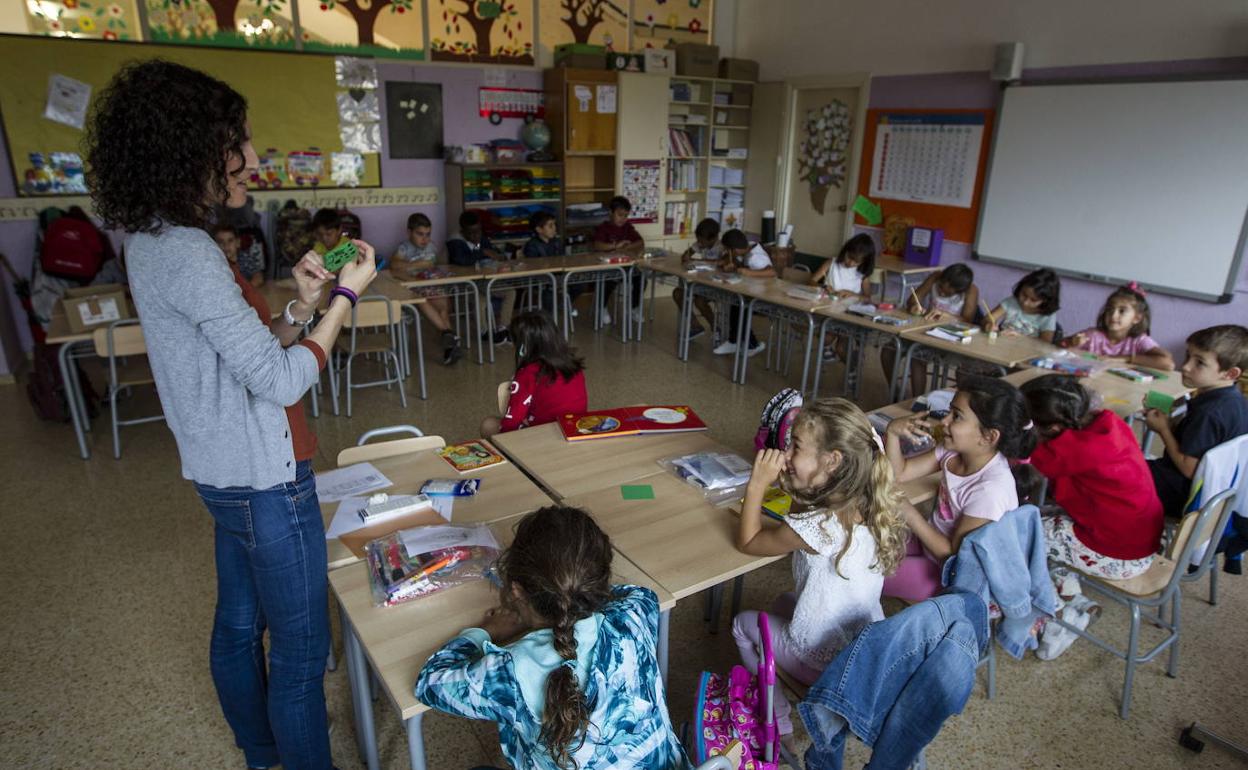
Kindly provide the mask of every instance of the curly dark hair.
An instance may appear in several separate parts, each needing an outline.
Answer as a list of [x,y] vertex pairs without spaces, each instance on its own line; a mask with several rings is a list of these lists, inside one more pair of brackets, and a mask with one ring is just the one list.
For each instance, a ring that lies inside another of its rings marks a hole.
[[246,99],[223,82],[194,69],[157,59],[130,63],[122,68],[98,97],[89,120],[85,142],[86,177],[96,212],[108,227],[133,232],[155,232],[163,224],[205,228],[213,220],[214,210],[228,198],[228,177],[239,168],[227,169],[227,157],[241,159],[246,136]]

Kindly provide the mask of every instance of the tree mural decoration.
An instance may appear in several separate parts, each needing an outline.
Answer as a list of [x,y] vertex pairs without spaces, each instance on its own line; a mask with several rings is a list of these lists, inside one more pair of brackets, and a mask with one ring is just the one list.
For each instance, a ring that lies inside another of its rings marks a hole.
[[147,0],[148,20],[153,41],[162,42],[185,42],[194,44],[251,47],[258,44],[274,47],[293,48],[293,27],[289,20],[287,0],[257,0],[254,4],[255,12],[239,21],[238,14],[242,0]]
[[844,102],[835,99],[828,104],[807,111],[804,126],[805,134],[800,144],[798,163],[798,178],[808,183],[811,204],[820,216],[824,213],[827,195],[832,187],[840,188],[845,180],[851,132],[851,120],[848,107]]
[[320,6],[321,11],[329,12],[340,6],[352,17],[357,26],[358,46],[372,46],[376,45],[375,34],[375,27],[378,15],[388,7],[391,13],[402,15],[412,11],[412,0],[323,0]]
[[604,21],[606,14],[609,10],[622,17],[627,17],[626,11],[608,0],[560,0],[560,9],[568,15],[560,17],[573,33],[575,43],[588,43],[595,27]]
[[[517,8],[517,0],[439,0],[442,7],[442,22],[446,37],[435,37],[430,42],[432,58],[436,60],[454,60],[475,62],[533,64],[532,40],[523,40],[524,25]],[[492,37],[497,26],[508,41],[498,46],[493,46]],[[471,40],[454,39],[462,34],[465,27],[471,31]]]

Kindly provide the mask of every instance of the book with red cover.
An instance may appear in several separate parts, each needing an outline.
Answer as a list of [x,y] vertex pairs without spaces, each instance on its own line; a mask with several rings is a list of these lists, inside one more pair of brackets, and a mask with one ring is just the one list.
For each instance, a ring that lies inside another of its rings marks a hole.
[[689,406],[641,406],[606,409],[577,414],[565,414],[558,422],[566,440],[573,441],[638,434],[684,432],[706,430],[707,426]]

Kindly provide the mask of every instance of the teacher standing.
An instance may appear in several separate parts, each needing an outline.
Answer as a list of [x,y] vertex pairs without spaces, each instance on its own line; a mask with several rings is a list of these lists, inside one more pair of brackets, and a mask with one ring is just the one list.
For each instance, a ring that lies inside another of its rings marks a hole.
[[[359,258],[342,269],[325,314],[299,342],[332,278],[312,252],[293,269],[298,295],[271,323],[268,305],[230,264],[207,231],[217,208],[243,206],[248,180],[259,163],[251,141],[246,100],[225,83],[185,66],[153,60],[125,66],[97,99],[87,138],[88,181],[96,211],[108,227],[124,228],[128,271],[161,404],[180,453],[183,476],[192,482],[215,522],[217,601],[210,651],[211,670],[221,707],[250,769],[283,765],[286,770],[324,770],[331,767],[323,679],[329,639],[325,537],[311,466],[317,443],[304,418],[301,399],[316,381],[345,319],[376,273],[372,246],[358,241]],[[262,643],[266,627],[271,641],[267,667]]]

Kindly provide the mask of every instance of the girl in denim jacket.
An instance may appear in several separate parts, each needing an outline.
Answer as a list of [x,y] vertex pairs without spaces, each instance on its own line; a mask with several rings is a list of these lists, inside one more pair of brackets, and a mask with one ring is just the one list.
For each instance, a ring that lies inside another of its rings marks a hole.
[[[791,446],[785,451],[769,449],[758,452],[744,502],[735,544],[741,551],[754,555],[793,555],[795,592],[783,594],[773,603],[769,617],[777,665],[804,683],[811,684],[836,655],[869,623],[884,619],[879,599],[884,577],[897,566],[904,548],[905,529],[900,511],[902,502],[894,486],[893,473],[880,439],[861,410],[847,399],[823,399],[804,407],[794,421]],[[734,619],[733,634],[745,665],[753,670],[758,666],[758,612],[746,610]],[[761,503],[767,490],[776,481],[793,499],[793,509],[780,527],[762,527]]]

